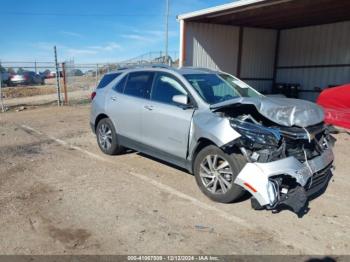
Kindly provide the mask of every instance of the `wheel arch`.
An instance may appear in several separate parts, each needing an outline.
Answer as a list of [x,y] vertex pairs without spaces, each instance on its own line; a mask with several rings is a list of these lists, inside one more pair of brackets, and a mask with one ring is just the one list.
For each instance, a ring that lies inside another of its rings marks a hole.
[[196,144],[192,152],[191,157],[191,170],[190,170],[193,175],[194,169],[194,161],[198,153],[204,148],[210,145],[218,146],[213,142],[213,141],[207,138],[203,137],[202,137],[198,139]]
[[97,127],[97,126],[100,120],[101,121],[102,119],[109,118],[108,115],[107,115],[103,113],[102,113],[98,115],[95,120],[94,127],[95,132]]

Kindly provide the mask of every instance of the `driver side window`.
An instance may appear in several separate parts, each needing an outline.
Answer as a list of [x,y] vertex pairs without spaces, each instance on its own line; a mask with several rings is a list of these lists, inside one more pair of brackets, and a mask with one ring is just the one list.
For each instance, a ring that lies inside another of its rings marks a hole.
[[151,100],[168,104],[172,104],[175,105],[176,103],[172,101],[173,96],[178,95],[187,95],[187,92],[176,78],[169,74],[163,73],[158,73],[156,77],[154,85],[151,94]]

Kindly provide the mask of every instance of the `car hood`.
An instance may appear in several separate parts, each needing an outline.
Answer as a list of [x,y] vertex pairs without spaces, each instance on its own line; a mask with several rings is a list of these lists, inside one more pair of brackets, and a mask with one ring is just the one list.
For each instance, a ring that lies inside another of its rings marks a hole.
[[268,119],[277,124],[285,126],[292,126],[305,127],[317,124],[324,120],[324,114],[322,109],[314,103],[308,101],[297,99],[282,98],[276,97],[251,97],[249,98],[243,97],[233,99],[215,104],[209,107],[215,111],[220,108],[232,106],[237,106],[241,104],[250,105],[255,106],[259,113]]

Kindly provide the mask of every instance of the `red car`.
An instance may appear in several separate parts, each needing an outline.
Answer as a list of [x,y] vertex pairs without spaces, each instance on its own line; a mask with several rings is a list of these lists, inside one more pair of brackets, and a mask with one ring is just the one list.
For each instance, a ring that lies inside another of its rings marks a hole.
[[322,91],[317,100],[317,104],[323,107],[325,112],[325,121],[326,123],[345,128],[350,129],[350,84],[340,86],[331,88]]

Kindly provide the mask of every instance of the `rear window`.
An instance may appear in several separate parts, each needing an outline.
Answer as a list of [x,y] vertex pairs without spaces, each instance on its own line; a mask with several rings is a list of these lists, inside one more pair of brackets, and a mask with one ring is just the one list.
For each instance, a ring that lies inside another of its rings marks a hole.
[[114,90],[120,93],[123,93],[124,88],[127,78],[127,76],[125,76],[113,87],[113,91]]
[[125,94],[141,98],[149,98],[151,88],[153,80],[154,74],[153,72],[135,72],[129,74],[128,80],[124,89],[124,94]]
[[97,89],[100,89],[105,87],[112,81],[122,73],[114,73],[112,74],[108,74],[103,76],[103,77],[99,83],[99,86],[98,84]]

